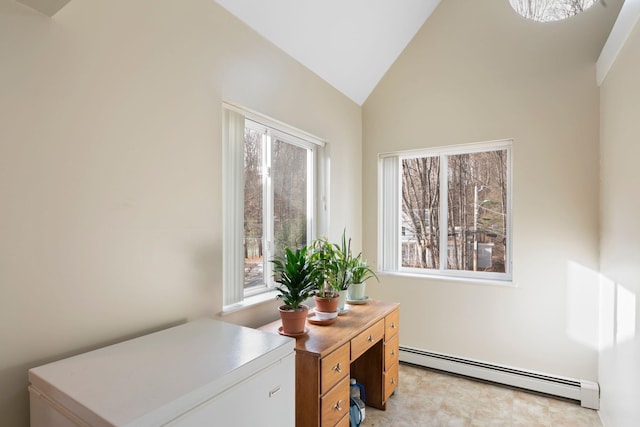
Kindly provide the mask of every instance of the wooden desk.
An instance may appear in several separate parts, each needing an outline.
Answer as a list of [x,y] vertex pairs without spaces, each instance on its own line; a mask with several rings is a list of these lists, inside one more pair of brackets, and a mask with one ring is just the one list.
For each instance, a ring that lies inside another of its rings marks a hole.
[[[370,299],[365,305],[348,305],[349,311],[344,315],[338,317],[335,323],[325,326],[307,325],[309,331],[307,335],[296,338],[296,425],[300,427],[345,427],[349,427],[350,376],[355,378],[365,386],[366,405],[385,410],[387,400],[398,385],[399,303],[389,303]],[[259,328],[265,331],[277,332],[282,322],[278,320]]]

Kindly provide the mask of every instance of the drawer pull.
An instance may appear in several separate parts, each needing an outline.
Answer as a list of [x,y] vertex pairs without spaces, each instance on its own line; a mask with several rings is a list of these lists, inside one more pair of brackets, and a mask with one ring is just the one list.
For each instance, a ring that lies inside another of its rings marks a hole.
[[338,373],[341,373],[342,372],[341,363],[340,361],[338,364],[333,367],[333,370]]
[[391,355],[394,356],[396,355],[395,349],[392,349],[391,351]]
[[396,383],[396,381],[394,377],[392,377],[390,383],[395,385]]
[[367,339],[369,342],[373,342],[373,338],[370,334]]
[[342,409],[341,404],[342,400],[338,400],[334,406],[334,410],[338,411],[342,411]]
[[391,328],[394,329],[396,328],[396,326],[395,322],[392,322],[391,324]]
[[276,394],[280,391],[281,387],[279,386],[277,386],[277,387],[270,391],[269,392],[269,398],[273,397]]

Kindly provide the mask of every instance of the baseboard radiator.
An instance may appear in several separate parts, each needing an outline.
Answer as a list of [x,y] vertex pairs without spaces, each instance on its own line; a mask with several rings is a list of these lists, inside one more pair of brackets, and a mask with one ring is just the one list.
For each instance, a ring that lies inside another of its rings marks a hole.
[[409,347],[400,346],[400,361],[416,365],[453,373],[515,387],[570,399],[580,402],[581,406],[593,409],[599,409],[599,386],[595,382],[561,377],[473,360]]

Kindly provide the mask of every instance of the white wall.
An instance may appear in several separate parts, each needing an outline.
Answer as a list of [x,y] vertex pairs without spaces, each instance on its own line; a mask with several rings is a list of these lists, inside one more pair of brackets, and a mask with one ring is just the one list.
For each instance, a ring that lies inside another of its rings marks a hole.
[[[359,246],[361,239],[361,109],[209,0],[73,0],[51,20],[11,0],[0,1],[0,426],[28,426],[27,368],[176,322],[219,313],[222,305],[221,104],[225,98],[329,140],[332,155],[331,237],[337,238],[345,225]],[[223,318],[228,321],[254,326],[277,318],[276,301]]]
[[383,276],[382,285],[370,286],[370,295],[400,302],[403,322],[402,345],[565,376],[597,381],[598,307],[598,180],[599,94],[595,79],[595,62],[622,2],[609,2],[562,23],[540,24],[520,19],[506,2],[476,2],[449,0],[442,2],[363,106],[364,240],[365,255],[375,262],[377,229],[376,160],[380,152],[513,138],[513,265],[514,287],[488,286],[451,281]]
[[640,183],[640,170],[637,165],[640,154],[640,121],[640,33],[637,24],[635,29],[623,48],[601,87],[601,226],[600,263],[603,280],[602,329],[602,348],[599,364],[599,375],[601,390],[601,417],[605,426],[625,427],[637,426],[640,422],[640,318],[637,314],[640,290],[640,208],[638,203]]

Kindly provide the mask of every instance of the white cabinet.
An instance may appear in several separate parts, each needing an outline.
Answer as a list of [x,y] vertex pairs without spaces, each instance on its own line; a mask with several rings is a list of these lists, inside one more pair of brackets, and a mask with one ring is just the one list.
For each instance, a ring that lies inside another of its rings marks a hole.
[[212,320],[200,320],[29,370],[31,415],[31,427],[114,426],[140,427],[173,426],[188,427],[203,426],[254,425],[279,427],[295,425],[295,378],[294,339]]

